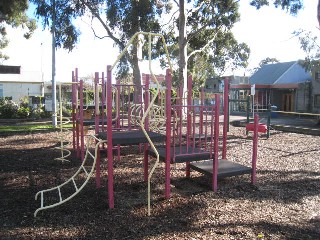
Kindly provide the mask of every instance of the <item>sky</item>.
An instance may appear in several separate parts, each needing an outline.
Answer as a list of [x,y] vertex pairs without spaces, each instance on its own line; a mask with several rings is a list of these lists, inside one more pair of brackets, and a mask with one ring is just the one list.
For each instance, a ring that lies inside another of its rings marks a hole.
[[[233,32],[238,42],[244,42],[248,44],[251,49],[251,55],[249,61],[249,65],[247,69],[240,69],[233,72],[228,72],[225,74],[245,75],[249,75],[249,70],[258,66],[260,61],[268,57],[277,59],[282,62],[293,61],[304,58],[305,54],[301,49],[297,38],[293,37],[292,32],[301,28],[311,31],[318,36],[320,32],[318,25],[316,16],[317,0],[304,0],[304,9],[299,12],[297,16],[292,16],[280,9],[276,9],[272,6],[257,10],[249,5],[249,0],[240,0],[240,11],[241,17],[240,22],[236,23]],[[81,32],[80,40],[75,49],[71,52],[61,49],[56,50],[56,81],[66,82],[71,81],[72,72],[75,68],[79,68],[79,76],[82,77],[92,76],[95,72],[101,72],[105,71],[107,65],[112,65],[116,60],[119,53],[117,49],[113,47],[113,42],[108,38],[100,39],[95,37],[87,21],[83,20],[76,20]],[[52,39],[48,30],[44,31],[40,23],[34,35],[30,40],[25,40],[20,30],[8,28],[8,36],[10,40],[10,45],[3,51],[10,56],[9,60],[3,62],[3,64],[21,66],[23,72],[40,72],[44,81],[51,81],[52,77],[51,73],[52,65]],[[103,36],[104,31],[101,27],[101,36]]]

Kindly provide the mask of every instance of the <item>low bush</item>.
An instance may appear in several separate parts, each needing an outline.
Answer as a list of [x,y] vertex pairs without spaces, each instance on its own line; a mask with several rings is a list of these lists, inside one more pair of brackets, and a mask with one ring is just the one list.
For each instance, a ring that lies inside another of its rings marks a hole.
[[11,100],[3,99],[0,102],[0,118],[6,119],[15,118],[17,114],[19,108],[18,104],[17,104]]

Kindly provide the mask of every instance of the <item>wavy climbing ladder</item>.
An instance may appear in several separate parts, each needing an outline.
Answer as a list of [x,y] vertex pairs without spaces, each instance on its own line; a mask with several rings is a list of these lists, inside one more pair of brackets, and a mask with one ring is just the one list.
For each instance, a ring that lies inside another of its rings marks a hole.
[[[97,153],[99,150],[99,145],[106,142],[105,140],[101,140],[92,135],[93,136],[89,136],[88,145],[86,150],[86,154],[84,160],[79,168],[76,173],[65,182],[55,187],[48,189],[43,190],[38,192],[35,196],[36,201],[39,195],[41,198],[41,204],[40,208],[37,209],[34,214],[35,218],[37,214],[40,211],[58,206],[70,200],[80,192],[85,186],[90,179],[94,171],[97,157]],[[44,200],[46,193],[53,192],[54,190],[58,194],[59,200],[59,201],[52,204],[46,205],[45,206]],[[61,189],[70,182],[73,183],[74,188],[74,192],[70,195],[64,198],[61,193]],[[77,184],[75,178],[84,172],[86,174],[86,178],[84,182],[79,186]],[[93,158],[93,162],[90,171],[87,170],[85,166],[86,163],[89,158]],[[90,143],[94,141],[96,141],[94,150],[94,154],[90,152]]]

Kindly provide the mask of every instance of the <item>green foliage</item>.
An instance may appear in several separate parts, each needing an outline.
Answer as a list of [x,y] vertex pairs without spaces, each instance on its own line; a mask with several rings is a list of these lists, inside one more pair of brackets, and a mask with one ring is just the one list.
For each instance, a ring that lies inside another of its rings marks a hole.
[[31,117],[34,118],[38,119],[44,117],[42,116],[46,116],[45,115],[44,107],[43,107],[39,105],[37,107],[32,109],[31,112]]
[[18,109],[16,114],[17,118],[28,118],[30,114],[30,109],[31,108],[27,107],[20,106]]
[[7,119],[14,118],[16,115],[18,111],[19,106],[11,100],[3,99],[1,99],[0,102],[0,118]]
[[307,31],[300,29],[292,33],[295,35],[294,36],[298,37],[300,43],[300,47],[306,54],[306,56],[304,60],[300,61],[300,64],[308,71],[310,71],[315,68],[320,68],[320,46],[319,41],[317,36],[313,35],[310,31]]
[[250,4],[258,9],[259,9],[264,6],[268,6],[271,2],[276,8],[280,8],[289,12],[290,14],[295,15],[299,12],[298,11],[302,9],[303,5],[303,0],[252,0],[250,3]]
[[7,99],[0,99],[0,118],[4,119],[25,118],[46,118],[51,116],[51,113],[45,111],[44,107],[40,104],[35,108],[33,109],[29,107],[27,102],[26,99],[28,98],[25,98],[21,99],[19,104],[18,104],[11,100]]
[[[241,67],[246,67],[250,52],[249,47],[244,43],[238,43],[231,31],[233,26],[239,19],[240,15],[238,11],[239,7],[238,2],[229,0],[227,1],[193,1],[193,8],[188,9],[188,15],[186,25],[188,30],[187,35],[188,47],[187,51],[188,57],[188,76],[190,73],[193,77],[194,86],[197,90],[202,86],[207,78],[222,74],[228,69],[235,69]],[[171,49],[176,49],[178,44],[177,39],[172,39],[173,46],[171,46]],[[167,38],[174,35],[172,32]],[[178,51],[171,52],[178,54]],[[172,31],[176,31],[174,28]],[[175,57],[177,60],[177,54]]]
[[[32,35],[37,26],[36,25],[36,20],[29,18],[26,14],[29,5],[27,0],[0,0],[0,50],[8,46],[9,42],[7,38],[6,25],[9,25],[15,28],[20,27],[26,30],[23,36],[28,40]],[[10,57],[0,52],[0,59],[6,60]]]

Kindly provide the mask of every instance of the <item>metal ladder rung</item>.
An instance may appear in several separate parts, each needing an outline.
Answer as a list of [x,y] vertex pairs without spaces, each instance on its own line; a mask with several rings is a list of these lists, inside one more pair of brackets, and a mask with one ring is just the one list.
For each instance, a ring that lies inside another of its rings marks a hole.
[[[86,185],[94,171],[96,160],[97,160],[96,156],[98,149],[98,144],[107,142],[104,140],[102,141],[98,139],[94,136],[90,136],[92,140],[99,140],[95,145],[95,150],[94,155],[91,154],[87,148],[87,153],[85,157],[85,159],[83,163],[79,168],[77,172],[70,178],[62,184],[58,186],[48,189],[40,191],[36,194],[35,199],[37,200],[38,195],[42,196],[41,197],[41,207],[36,210],[34,214],[35,218],[37,214],[40,211],[58,206],[71,199],[80,192],[85,185]],[[47,192],[55,191],[58,190],[58,192],[60,200],[46,206],[44,206],[44,193]],[[72,194],[63,199],[62,197],[61,188],[67,184],[72,181],[76,191]],[[86,179],[84,183],[79,187],[78,188],[77,184],[75,180],[75,177],[79,175],[82,170],[86,173]],[[84,162],[88,159],[88,155],[92,156],[94,161],[93,161],[91,169],[88,173],[88,170],[83,166]]]
[[44,203],[43,198],[43,191],[41,191],[41,208],[43,208],[43,201]]
[[72,181],[77,192],[79,190],[73,177],[72,176]]
[[58,187],[59,196],[60,202],[62,202],[62,198],[61,194],[60,187]]
[[95,157],[88,149],[88,153],[92,158],[96,158]]
[[83,165],[80,167],[83,169],[87,176],[89,175],[87,171]]

